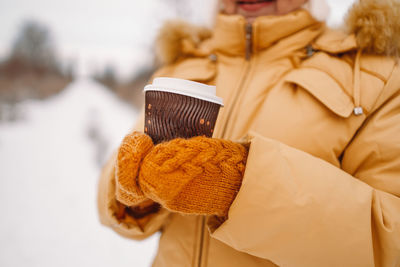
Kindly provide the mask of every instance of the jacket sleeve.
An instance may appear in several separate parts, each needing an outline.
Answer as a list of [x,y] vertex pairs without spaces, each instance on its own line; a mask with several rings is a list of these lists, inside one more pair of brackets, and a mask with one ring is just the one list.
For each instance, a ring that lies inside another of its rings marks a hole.
[[[378,108],[371,114],[344,152],[342,160],[342,168],[335,167],[329,163],[297,149],[256,134],[252,134],[249,155],[242,185],[231,207],[226,221],[213,217],[209,218],[208,224],[213,237],[240,251],[262,258],[268,259],[281,266],[399,266],[400,262],[400,89],[400,79],[390,79],[377,102]],[[400,76],[399,70],[396,75]]]
[[123,219],[118,219],[117,213],[121,204],[116,201],[115,194],[115,162],[117,154],[116,152],[104,167],[100,178],[98,192],[98,209],[100,221],[103,225],[110,227],[119,234],[125,237],[140,240],[148,237],[159,230],[163,225],[168,217],[169,212],[163,208],[154,213],[151,213],[139,219],[126,214]]

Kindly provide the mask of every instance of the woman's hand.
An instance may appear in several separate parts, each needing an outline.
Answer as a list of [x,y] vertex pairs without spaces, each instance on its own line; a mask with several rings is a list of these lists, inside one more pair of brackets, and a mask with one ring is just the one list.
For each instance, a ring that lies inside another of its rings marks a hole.
[[119,148],[116,166],[116,198],[118,201],[126,206],[137,206],[147,200],[147,198],[140,189],[137,179],[140,167],[141,164],[144,158],[154,146],[152,140],[148,135],[138,132],[134,132],[127,135],[123,140]]
[[196,137],[188,140],[182,139],[177,139],[157,145],[145,157],[141,166],[139,176],[139,186],[146,196],[172,211],[191,214],[213,215],[226,216],[230,206],[240,188],[247,158],[248,150],[245,146],[230,141],[201,137]]
[[119,149],[116,167],[116,199],[125,206],[140,207],[141,203],[149,203],[149,198],[172,211],[190,214],[215,215],[226,216],[230,206],[240,188],[247,158],[248,150],[244,145],[225,140],[202,137],[197,137],[189,139],[177,139],[154,146],[151,139],[148,135],[138,132],[133,132],[125,137]]

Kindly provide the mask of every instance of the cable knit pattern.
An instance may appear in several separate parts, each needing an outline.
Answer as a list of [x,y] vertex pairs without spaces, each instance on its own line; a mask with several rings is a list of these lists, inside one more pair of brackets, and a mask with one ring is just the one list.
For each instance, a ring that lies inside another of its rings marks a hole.
[[116,199],[123,204],[127,206],[133,206],[147,199],[138,185],[137,177],[139,172],[141,162],[146,155],[154,146],[152,140],[148,135],[138,132],[134,132],[127,135],[123,140],[119,148],[116,166]]
[[230,206],[240,188],[247,158],[248,151],[245,146],[230,141],[201,137],[197,137],[190,139],[176,139],[155,146],[145,158],[142,164],[139,176],[139,184],[145,195],[172,211],[193,214],[226,216]]

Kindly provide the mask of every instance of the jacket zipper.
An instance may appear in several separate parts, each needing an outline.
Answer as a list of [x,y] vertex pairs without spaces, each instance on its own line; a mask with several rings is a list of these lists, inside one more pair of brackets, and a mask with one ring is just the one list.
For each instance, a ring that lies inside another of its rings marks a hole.
[[198,258],[198,262],[197,266],[200,267],[202,266],[203,248],[204,244],[205,230],[205,216],[201,216],[201,227],[200,232],[201,230],[200,238],[199,251]]
[[252,25],[251,23],[247,23],[245,27],[246,46],[245,51],[245,57],[247,61],[249,61],[251,57],[252,52],[253,48],[252,50],[253,41],[252,43],[253,31]]
[[232,107],[230,111],[227,115],[227,119],[225,120],[225,124],[223,128],[221,138],[226,138],[226,132],[229,121],[232,114],[233,109],[236,105],[239,99],[240,92],[247,80],[247,77],[250,69],[251,63],[251,58],[253,51],[253,30],[252,25],[253,24],[249,23],[245,25],[245,36],[246,40],[245,55],[246,62],[245,63],[246,65],[244,73],[239,85],[238,89],[238,93],[236,94],[231,106]]
[[[245,57],[247,65],[244,75],[240,83],[238,93],[235,97],[234,101],[232,102],[232,106],[233,108],[236,104],[238,100],[238,96],[240,92],[240,90],[244,85],[247,80],[247,76],[250,68],[250,61],[253,50],[252,46],[253,44],[252,40],[253,38],[253,30],[252,25],[251,23],[247,23],[245,27],[245,34],[246,42],[245,53]],[[204,248],[203,249],[206,231],[205,230],[205,225],[206,217],[202,215],[201,220],[201,229],[199,249],[197,264],[198,267],[202,267],[203,254]],[[228,120],[229,122],[230,114],[232,113],[229,113],[226,121],[222,135],[224,138],[227,125]]]

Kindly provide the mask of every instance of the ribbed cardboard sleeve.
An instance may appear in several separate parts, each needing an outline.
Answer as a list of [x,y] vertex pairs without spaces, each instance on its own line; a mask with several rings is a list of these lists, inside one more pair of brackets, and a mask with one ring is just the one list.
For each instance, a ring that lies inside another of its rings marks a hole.
[[156,144],[176,138],[188,138],[196,136],[201,136],[212,137],[219,110],[221,105],[192,97],[168,92],[156,91],[146,91],[145,100],[145,127],[144,131],[152,138],[154,143]]

